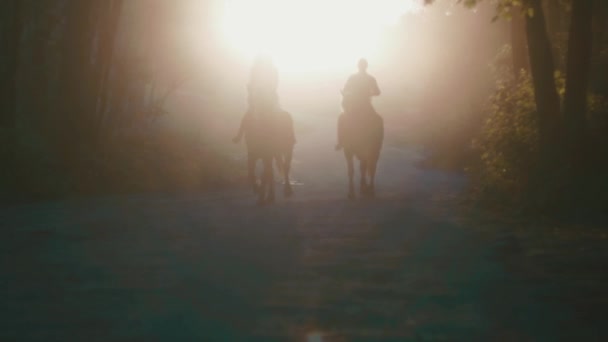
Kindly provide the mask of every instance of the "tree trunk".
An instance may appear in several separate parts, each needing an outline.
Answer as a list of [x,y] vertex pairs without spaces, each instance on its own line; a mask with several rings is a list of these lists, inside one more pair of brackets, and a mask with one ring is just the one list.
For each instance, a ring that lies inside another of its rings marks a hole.
[[5,21],[3,45],[4,57],[5,63],[0,86],[0,127],[4,127],[10,132],[14,131],[16,123],[17,113],[17,78],[19,66],[20,41],[22,30],[21,13],[20,9],[21,5],[21,0],[13,0],[3,6],[5,13],[3,14]]
[[604,42],[604,38],[605,34],[608,29],[608,2],[604,0],[594,0],[594,7],[593,24],[594,30],[593,28],[595,38],[594,43],[600,43],[596,45],[601,48],[600,44]]
[[528,44],[526,36],[525,19],[521,14],[517,13],[513,15],[510,25],[511,29],[512,57],[513,61],[513,69],[515,77],[519,77],[521,70],[529,71],[529,59]]
[[564,115],[568,136],[570,160],[575,169],[583,167],[587,147],[585,142],[587,135],[587,124],[586,120],[587,106],[587,94],[589,78],[592,47],[592,32],[593,0],[573,0],[567,58],[566,91],[564,101]]
[[[98,144],[102,135],[104,117],[111,106],[109,102],[109,96],[110,86],[109,77],[114,58],[114,51],[119,21],[122,10],[123,0],[115,0],[109,2],[107,9],[107,14],[102,22],[101,29],[103,34],[100,43],[100,49],[101,51],[99,55],[100,61],[99,65],[100,69],[100,78],[97,90],[96,105],[97,111],[96,116],[95,133]],[[97,101],[99,105],[97,107]]]
[[66,167],[73,169],[77,161],[82,148],[89,144],[91,137],[91,123],[95,108],[90,106],[91,98],[95,95],[93,86],[91,82],[91,44],[92,38],[91,9],[94,5],[93,1],[71,0],[67,4],[66,23],[64,29],[62,47],[61,84],[62,93],[61,104],[61,112],[57,114],[57,119],[62,121],[61,126],[60,147]]
[[563,70],[563,59],[560,53],[560,49],[558,47],[560,32],[564,31],[562,20],[563,13],[562,12],[558,0],[543,0],[542,6],[546,24],[547,32],[552,48],[555,67],[560,70]]
[[560,103],[554,76],[555,69],[552,51],[550,41],[547,32],[544,16],[540,0],[528,0],[528,4],[533,11],[533,16],[528,16],[526,22],[526,31],[529,44],[530,63],[531,71],[535,93],[535,100],[537,108],[540,140],[539,150],[541,159],[541,168],[547,170],[554,166],[557,160],[559,148],[558,144],[561,126],[560,109]]
[[556,0],[543,0],[542,3],[543,12],[545,17],[545,21],[549,38],[552,42],[555,37],[557,33],[561,31],[561,19],[560,6]]
[[17,98],[18,92],[18,77],[21,45],[20,42],[23,29],[22,21],[23,17],[22,5],[21,0],[12,0],[4,6],[5,13],[3,14],[5,21],[3,45],[4,56],[4,72],[0,71],[1,78],[0,81],[0,128],[4,128],[4,142],[5,146],[0,147],[6,151],[5,160],[0,161],[6,167],[0,167],[4,170],[1,175],[3,178],[13,180],[13,185],[19,186],[19,181],[18,150],[16,135],[17,112],[18,106]]

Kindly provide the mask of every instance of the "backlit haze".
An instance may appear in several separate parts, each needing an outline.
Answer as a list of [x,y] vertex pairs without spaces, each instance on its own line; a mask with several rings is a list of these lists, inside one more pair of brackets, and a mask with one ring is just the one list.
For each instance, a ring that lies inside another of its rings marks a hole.
[[264,53],[272,56],[282,72],[304,72],[315,71],[332,72],[353,69],[353,61],[364,56],[373,61],[379,58],[382,52],[379,48],[384,30],[397,24],[402,14],[418,12],[423,7],[418,1],[406,0],[329,0],[257,0],[225,0],[221,22],[222,35],[233,51],[250,60],[258,53]]
[[[297,122],[314,125],[314,116],[335,117],[340,113],[340,91],[349,75],[355,72],[358,58],[368,58],[370,73],[377,78],[383,95],[373,100],[378,112],[387,119],[395,118],[411,122],[422,118],[432,120],[431,116],[445,117],[454,113],[470,109],[470,104],[491,86],[487,65],[508,36],[504,23],[491,24],[493,9],[490,4],[471,11],[451,0],[438,0],[433,6],[423,6],[420,0],[183,0],[175,2],[184,4],[176,17],[176,35],[182,43],[180,48],[198,67],[192,73],[201,79],[201,87],[194,83],[184,86],[178,93],[188,93],[190,99],[214,103],[211,116],[217,117],[223,135],[231,135],[246,107],[246,86],[252,61],[257,54],[263,53],[271,56],[278,68],[280,80],[278,90],[282,107],[291,113]],[[189,103],[190,112],[200,115],[203,104]],[[173,58],[172,50],[160,50],[159,55],[169,53],[167,58]],[[177,96],[168,102],[178,101]]]

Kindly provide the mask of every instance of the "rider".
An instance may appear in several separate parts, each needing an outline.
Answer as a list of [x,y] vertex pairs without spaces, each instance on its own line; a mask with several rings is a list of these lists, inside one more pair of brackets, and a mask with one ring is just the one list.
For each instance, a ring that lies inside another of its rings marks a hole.
[[260,115],[264,108],[272,108],[278,106],[278,96],[277,92],[278,84],[278,71],[271,58],[264,55],[258,55],[254,61],[250,74],[249,83],[247,84],[248,96],[248,109],[243,117],[237,135],[232,139],[236,143],[240,141],[244,132],[245,122],[254,115]]
[[[366,59],[363,58],[358,61],[358,72],[349,77],[342,91],[343,96],[353,96],[361,107],[358,110],[350,112],[350,114],[356,114],[364,113],[369,115],[376,114],[371,102],[371,98],[374,96],[379,96],[381,93],[376,80],[374,77],[367,73],[368,63]],[[338,122],[338,142],[335,148],[336,150],[340,150],[343,146],[344,116],[340,115]]]

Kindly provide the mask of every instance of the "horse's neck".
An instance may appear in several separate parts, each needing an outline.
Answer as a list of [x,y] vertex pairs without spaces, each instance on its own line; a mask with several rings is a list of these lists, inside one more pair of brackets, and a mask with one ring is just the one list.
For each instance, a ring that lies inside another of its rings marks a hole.
[[369,111],[358,108],[356,109],[352,109],[345,111],[346,114],[352,116],[360,116],[366,115],[370,114],[368,113]]
[[252,111],[254,117],[259,118],[268,117],[272,117],[286,113],[285,111],[280,108],[276,107],[274,108],[270,108],[266,110],[262,110],[258,109]]
[[277,111],[254,111],[252,117],[252,123],[255,122],[263,124],[271,122],[277,117],[276,112]]

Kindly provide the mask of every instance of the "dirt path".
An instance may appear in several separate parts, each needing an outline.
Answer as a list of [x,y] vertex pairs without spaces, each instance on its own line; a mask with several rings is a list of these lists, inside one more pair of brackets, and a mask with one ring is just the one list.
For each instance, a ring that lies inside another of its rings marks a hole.
[[419,169],[414,166],[421,153],[385,146],[378,176],[378,199],[346,201],[345,167],[341,155],[332,151],[334,121],[326,121],[325,127],[299,139],[293,173],[298,184],[295,198],[263,209],[253,206],[254,199],[244,190],[200,196],[162,197],[133,196],[50,203],[0,209],[1,241],[0,305],[4,314],[0,324],[0,341],[307,341],[321,341],[312,335],[315,331],[325,335],[323,341],[601,341],[596,325],[582,321],[552,294],[560,290],[545,282],[533,282],[511,274],[497,257],[506,242],[482,238],[473,230],[459,224],[458,215],[440,199],[460,191],[465,180],[457,175]]

